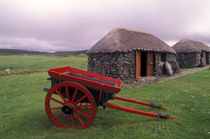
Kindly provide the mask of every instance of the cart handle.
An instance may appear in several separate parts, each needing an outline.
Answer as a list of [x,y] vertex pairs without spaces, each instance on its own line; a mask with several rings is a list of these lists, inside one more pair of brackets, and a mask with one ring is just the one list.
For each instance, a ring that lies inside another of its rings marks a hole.
[[141,115],[142,115],[153,117],[160,118],[169,119],[167,118],[176,119],[182,119],[178,117],[170,116],[169,114],[165,114],[153,113],[142,111],[134,109],[121,106],[109,103],[106,103],[106,107],[119,110],[122,111],[128,112],[131,113],[135,113]]
[[163,107],[163,106],[151,103],[143,102],[144,101],[134,100],[130,99],[118,96],[114,96],[114,99],[119,100],[120,100],[124,101],[138,104],[147,106],[159,109],[169,110],[173,110],[171,108]]

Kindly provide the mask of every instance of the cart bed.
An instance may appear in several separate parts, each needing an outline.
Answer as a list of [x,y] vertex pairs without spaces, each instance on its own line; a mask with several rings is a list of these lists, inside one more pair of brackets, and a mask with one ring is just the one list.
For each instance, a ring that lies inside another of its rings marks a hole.
[[109,77],[105,77],[95,73],[82,70],[70,67],[62,67],[60,68],[56,68],[50,69],[48,70],[48,74],[53,78],[55,78],[59,80],[70,81],[78,83],[84,86],[86,86],[95,89],[111,93],[117,93],[121,90],[122,84],[123,84],[121,80],[114,79]]

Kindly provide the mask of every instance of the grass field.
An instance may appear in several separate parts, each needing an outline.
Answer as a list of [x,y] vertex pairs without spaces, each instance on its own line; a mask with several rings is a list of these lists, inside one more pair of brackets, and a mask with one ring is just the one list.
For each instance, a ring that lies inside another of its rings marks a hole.
[[171,119],[169,120],[158,120],[154,118],[142,116],[110,109],[103,110],[101,107],[97,112],[95,120],[89,128],[81,130],[71,129],[69,130],[56,128],[48,119],[45,113],[44,104],[46,93],[42,91],[43,87],[50,86],[50,82],[46,80],[48,76],[47,74],[48,73],[41,71],[52,67],[71,66],[86,69],[87,63],[87,57],[51,58],[31,56],[26,57],[22,56],[0,56],[0,69],[10,68],[17,72],[22,69],[39,70],[35,73],[23,73],[18,75],[14,74],[10,74],[10,76],[0,76],[0,138],[67,138],[121,138],[190,138],[210,138],[210,74],[209,70],[206,70],[164,82],[158,83],[136,88],[129,88],[123,87],[118,95],[129,98],[161,104],[174,109],[173,111],[157,110],[124,102],[112,101],[112,103],[152,112],[169,113],[184,119],[178,120]]
[[181,72],[193,70],[195,68],[181,68],[180,70]]
[[[3,75],[13,74],[24,73],[28,73],[44,71],[47,69],[55,67],[62,67],[71,65],[73,67],[78,67],[78,68],[86,70],[87,68],[87,57],[72,57],[74,56],[68,57],[63,57],[55,58],[51,57],[33,56],[0,56],[0,76]],[[10,69],[10,71],[5,71],[5,69]]]

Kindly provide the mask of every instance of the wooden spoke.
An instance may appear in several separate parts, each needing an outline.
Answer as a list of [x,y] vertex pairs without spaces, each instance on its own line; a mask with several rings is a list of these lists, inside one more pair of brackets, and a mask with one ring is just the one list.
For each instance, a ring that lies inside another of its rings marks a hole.
[[87,115],[89,114],[83,112],[79,110],[76,110],[76,111],[89,118],[91,117],[91,115]]
[[[96,107],[94,98],[92,95],[86,88],[79,84],[71,82],[63,82],[58,84],[51,88],[46,97],[45,102],[45,107],[48,117],[51,121],[54,124],[58,127],[63,128],[85,128],[89,126],[92,123],[95,116]],[[52,106],[50,102],[57,103],[58,106]],[[60,97],[59,99],[53,97],[54,93]],[[66,111],[65,110],[66,108],[70,110],[69,113],[65,113]],[[75,88],[75,90],[71,91],[70,90],[71,88]],[[66,92],[66,95],[62,96],[63,92],[65,94]],[[54,114],[54,112],[60,111],[60,112]],[[57,110],[58,111],[53,111],[53,110]],[[78,95],[78,91],[79,89],[79,93]],[[63,97],[67,96],[66,97],[66,98]],[[77,97],[81,96],[80,97],[80,98]]]
[[72,127],[75,128],[74,119],[72,114],[70,118],[71,119]]
[[84,121],[77,115],[78,114],[74,112],[74,114],[76,117],[84,127],[85,124]]
[[64,103],[51,97],[50,96],[50,100],[51,100],[62,105],[64,105]]
[[75,102],[76,105],[78,103],[88,96],[85,95],[84,96],[80,98],[80,99]]
[[67,102],[70,102],[70,98],[68,88],[68,86],[66,86],[65,89],[66,90]]
[[66,102],[66,101],[64,97],[62,95],[58,90],[55,90],[57,94],[61,97],[64,102],[65,104]]
[[74,100],[76,96],[78,88],[75,88],[75,90],[73,96],[71,100],[72,103],[74,103]]
[[63,107],[52,107],[49,109],[53,110],[57,109],[61,109]]
[[63,123],[65,125],[68,118],[68,116],[65,116]]
[[90,105],[78,105],[80,106],[76,106],[76,108],[81,109],[91,109],[92,106]]
[[59,117],[62,113],[61,111],[60,113],[55,116],[55,119]]

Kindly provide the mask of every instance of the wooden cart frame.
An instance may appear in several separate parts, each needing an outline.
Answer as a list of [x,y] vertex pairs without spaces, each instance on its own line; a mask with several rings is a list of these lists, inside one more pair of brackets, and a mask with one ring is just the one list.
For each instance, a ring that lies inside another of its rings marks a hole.
[[115,95],[120,91],[123,84],[121,80],[114,79],[109,77],[102,76],[95,73],[90,72],[70,67],[62,67],[58,68],[49,69],[48,73],[50,76],[49,80],[51,80],[51,88],[45,88],[44,90],[48,92],[46,96],[45,103],[45,107],[47,115],[53,124],[54,124],[58,127],[65,128],[85,128],[89,126],[93,121],[95,117],[96,111],[98,106],[101,106],[119,110],[138,114],[152,117],[163,118],[169,118],[178,119],[178,117],[173,117],[168,114],[164,115],[164,114],[153,113],[142,111],[121,106],[109,103],[107,102],[111,99],[115,99],[143,105],[161,109],[170,109],[162,106],[153,104],[121,97]]

